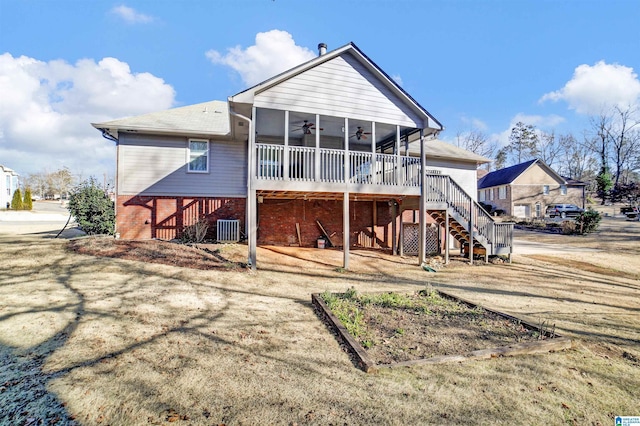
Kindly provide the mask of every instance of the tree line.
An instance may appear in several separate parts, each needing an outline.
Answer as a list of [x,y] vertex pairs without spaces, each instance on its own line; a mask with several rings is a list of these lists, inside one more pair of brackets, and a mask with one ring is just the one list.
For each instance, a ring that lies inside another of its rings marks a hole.
[[[81,175],[74,175],[67,166],[52,172],[46,171],[30,174],[20,181],[24,190],[29,189],[34,197],[45,199],[68,199],[70,193],[74,188],[85,180]],[[109,178],[105,175],[101,184],[96,180],[92,178],[96,185],[102,186],[103,190],[106,192],[113,187],[113,179]]]
[[636,107],[615,108],[590,118],[588,128],[578,137],[571,133],[563,134],[543,131],[530,124],[519,122],[512,128],[507,145],[499,148],[497,142],[490,142],[482,132],[475,130],[463,135],[459,133],[457,142],[460,147],[494,160],[493,169],[500,169],[534,159],[539,159],[543,161],[562,176],[587,183],[591,191],[596,192],[602,203],[609,201],[636,201],[640,193],[640,109]]

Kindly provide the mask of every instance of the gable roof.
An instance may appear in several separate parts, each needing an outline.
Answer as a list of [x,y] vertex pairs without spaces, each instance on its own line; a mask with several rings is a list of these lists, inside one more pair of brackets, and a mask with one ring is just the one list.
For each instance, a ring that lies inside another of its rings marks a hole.
[[388,88],[422,117],[425,119],[429,127],[439,131],[444,129],[441,123],[404,90],[396,82],[368,57],[352,42],[312,59],[298,66],[277,75],[262,82],[235,95],[229,97],[229,101],[235,103],[242,103],[253,104],[255,95],[260,93],[280,83],[343,54],[349,52],[384,84]]
[[226,135],[230,133],[230,121],[228,103],[223,101],[212,101],[203,103],[170,109],[132,117],[100,123],[92,123],[93,127],[116,139],[119,131],[136,132],[148,132],[158,134],[200,135]]
[[535,164],[538,164],[550,174],[566,184],[566,180],[554,171],[542,161],[538,159],[534,159],[523,163],[491,172],[486,175],[478,181],[478,189],[493,187],[512,183],[515,179]]
[[[438,139],[426,140],[425,155],[429,158],[436,158],[453,159],[466,162],[470,162],[478,164],[483,164],[491,162],[492,160],[474,153],[468,150],[461,148]],[[416,141],[409,144],[409,153],[415,155],[419,156],[420,152],[420,141]]]

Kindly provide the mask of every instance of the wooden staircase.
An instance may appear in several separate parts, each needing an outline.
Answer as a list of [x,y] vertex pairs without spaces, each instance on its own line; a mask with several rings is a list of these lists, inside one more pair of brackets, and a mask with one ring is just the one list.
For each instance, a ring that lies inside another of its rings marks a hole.
[[454,181],[449,176],[441,175],[426,175],[427,195],[427,212],[439,225],[444,227],[461,245],[463,251],[472,260],[474,255],[484,255],[486,261],[490,255],[508,255],[510,261],[513,250],[513,223],[498,223],[468,194]]

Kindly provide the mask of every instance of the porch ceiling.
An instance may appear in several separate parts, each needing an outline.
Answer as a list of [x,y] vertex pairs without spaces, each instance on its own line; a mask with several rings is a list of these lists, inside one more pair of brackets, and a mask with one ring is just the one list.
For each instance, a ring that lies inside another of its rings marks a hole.
[[[264,199],[294,199],[317,200],[322,200],[339,201],[343,200],[343,192],[338,192],[334,193],[330,192],[314,192],[292,191],[282,191],[260,190],[255,193]],[[352,201],[378,201],[401,200],[405,198],[413,198],[403,196],[384,194],[349,193],[349,199]]]

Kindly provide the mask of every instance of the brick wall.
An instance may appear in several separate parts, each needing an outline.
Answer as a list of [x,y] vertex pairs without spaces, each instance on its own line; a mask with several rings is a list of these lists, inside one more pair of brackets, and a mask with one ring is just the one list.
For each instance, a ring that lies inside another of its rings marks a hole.
[[[302,246],[315,246],[322,233],[316,222],[318,220],[329,234],[335,245],[342,246],[344,241],[343,228],[343,201],[300,200],[264,200],[264,203],[258,204],[258,215],[259,219],[258,244],[286,245],[297,244],[296,223],[300,225],[300,230]],[[391,208],[387,202],[376,202],[377,218],[376,226],[373,228],[373,201],[350,201],[350,233],[349,240],[351,245],[358,245],[382,247],[391,247]],[[375,240],[372,232],[375,231]]]
[[240,219],[240,229],[244,230],[246,203],[244,198],[177,197],[155,196],[117,196],[116,232],[124,239],[146,239],[155,238],[168,240],[180,237],[185,226],[195,223],[201,217],[206,217],[210,224],[207,238],[215,238],[215,224],[218,219]]

